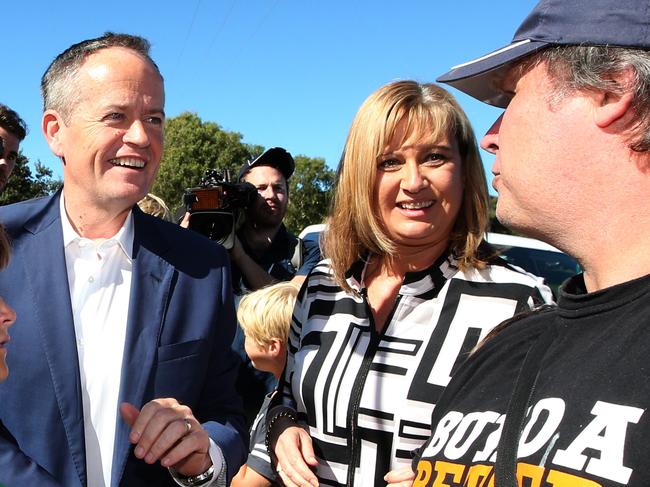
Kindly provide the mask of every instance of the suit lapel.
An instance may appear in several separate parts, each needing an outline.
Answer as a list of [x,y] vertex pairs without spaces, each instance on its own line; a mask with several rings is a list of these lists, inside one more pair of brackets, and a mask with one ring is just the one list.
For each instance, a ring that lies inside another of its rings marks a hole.
[[86,485],[86,465],[82,401],[80,387],[80,378],[76,342],[63,244],[63,240],[59,209],[59,193],[54,197],[49,199],[44,211],[26,224],[26,229],[33,235],[25,244],[25,254],[30,256],[29,262],[25,263],[26,270],[25,279],[36,297],[33,307],[41,342],[50,371],[50,375],[71,455],[82,485]]
[[[166,238],[157,231],[156,227],[143,216],[139,209],[133,208],[135,233],[134,240],[132,285],[121,379],[120,402],[129,402],[139,408],[152,398],[152,373],[171,283],[175,269],[161,257],[167,250]],[[121,418],[118,411],[116,434],[112,470],[112,487],[119,485],[131,445],[128,439],[129,427]]]

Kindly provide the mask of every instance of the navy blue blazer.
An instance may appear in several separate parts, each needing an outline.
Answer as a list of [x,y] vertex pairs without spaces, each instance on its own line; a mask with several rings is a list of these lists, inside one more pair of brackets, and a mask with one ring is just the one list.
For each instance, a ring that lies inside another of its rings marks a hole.
[[[214,441],[221,447],[228,465],[228,479],[233,476],[245,459],[247,434],[240,401],[234,387],[237,362],[230,349],[236,323],[232,298],[227,254],[223,248],[196,233],[147,215],[134,206],[133,276],[119,399],[140,407],[155,398],[172,397],[189,406]],[[12,241],[13,254],[9,267],[0,273],[0,294],[17,312],[17,321],[12,328],[8,353],[9,377],[0,387],[0,477],[0,483],[9,486],[61,485],[67,487],[85,487],[87,482],[80,375],[67,277],[57,192],[54,196],[36,199],[0,208],[0,220],[6,227]],[[118,413],[111,487],[176,486],[167,470],[158,464],[148,465],[134,457],[128,438],[129,429]]]

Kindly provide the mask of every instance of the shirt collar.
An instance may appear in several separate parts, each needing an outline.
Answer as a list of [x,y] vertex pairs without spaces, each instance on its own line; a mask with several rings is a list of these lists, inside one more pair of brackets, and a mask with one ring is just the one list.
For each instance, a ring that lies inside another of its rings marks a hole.
[[[128,259],[132,259],[132,254],[134,238],[134,227],[132,210],[129,212],[122,226],[114,236],[107,240],[113,240],[117,242]],[[63,191],[61,194],[59,207],[62,226],[64,249],[73,242],[81,240],[90,240],[82,237],[74,230],[65,210]]]
[[[447,251],[440,256],[431,266],[421,271],[409,272],[405,274],[403,282],[399,292],[401,294],[417,294],[422,292],[424,288],[431,288],[440,290],[446,281],[454,275],[458,270],[457,261],[451,252]],[[352,265],[345,275],[347,281],[351,288],[360,292],[366,287],[365,282],[365,277],[371,255],[369,253],[366,257],[359,260]]]

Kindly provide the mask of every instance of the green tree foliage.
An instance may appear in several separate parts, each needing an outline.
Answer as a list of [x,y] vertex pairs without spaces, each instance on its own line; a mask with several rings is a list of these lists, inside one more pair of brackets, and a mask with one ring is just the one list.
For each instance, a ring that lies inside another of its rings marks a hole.
[[335,177],[335,172],[326,167],[324,158],[311,158],[304,156],[295,156],[296,168],[294,174],[290,179],[289,206],[285,222],[289,230],[297,234],[306,226],[311,224],[322,223],[328,211],[331,198],[331,192]]
[[[197,114],[186,112],[176,117],[168,118],[165,123],[165,149],[160,169],[153,186],[152,192],[164,199],[172,210],[179,208],[182,203],[182,196],[186,188],[198,186],[207,169],[216,169],[223,173],[229,171],[233,182],[243,162],[252,155],[260,155],[264,150],[263,146],[243,144],[241,134],[223,130],[217,123],[203,121]],[[296,170],[290,181],[290,203],[285,223],[289,229],[297,233],[307,225],[322,222],[328,210],[331,189],[334,179],[334,171],[327,168],[323,159],[296,156]]]
[[4,205],[21,201],[40,196],[50,195],[62,186],[62,181],[52,177],[53,171],[39,162],[35,164],[36,173],[33,175],[29,165],[29,159],[21,153],[19,154],[12,174],[4,191],[0,196],[0,205]]
[[160,168],[152,189],[152,192],[165,200],[171,209],[181,207],[183,191],[187,188],[198,186],[207,169],[216,169],[224,173],[229,172],[234,179],[237,175],[238,169],[251,153],[259,153],[262,149],[258,146],[250,146],[241,142],[242,137],[240,133],[224,131],[217,123],[202,121],[195,113],[185,112],[176,117],[168,118],[165,123],[165,149]]

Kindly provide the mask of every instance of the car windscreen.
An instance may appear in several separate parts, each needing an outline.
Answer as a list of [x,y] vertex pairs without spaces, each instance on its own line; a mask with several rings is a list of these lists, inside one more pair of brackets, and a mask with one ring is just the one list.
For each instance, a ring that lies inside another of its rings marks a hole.
[[519,247],[510,247],[498,245],[492,245],[499,250],[501,255],[506,261],[531,273],[544,278],[547,285],[556,293],[559,286],[568,278],[580,272],[580,266],[574,259],[563,253],[554,251],[534,249]]

